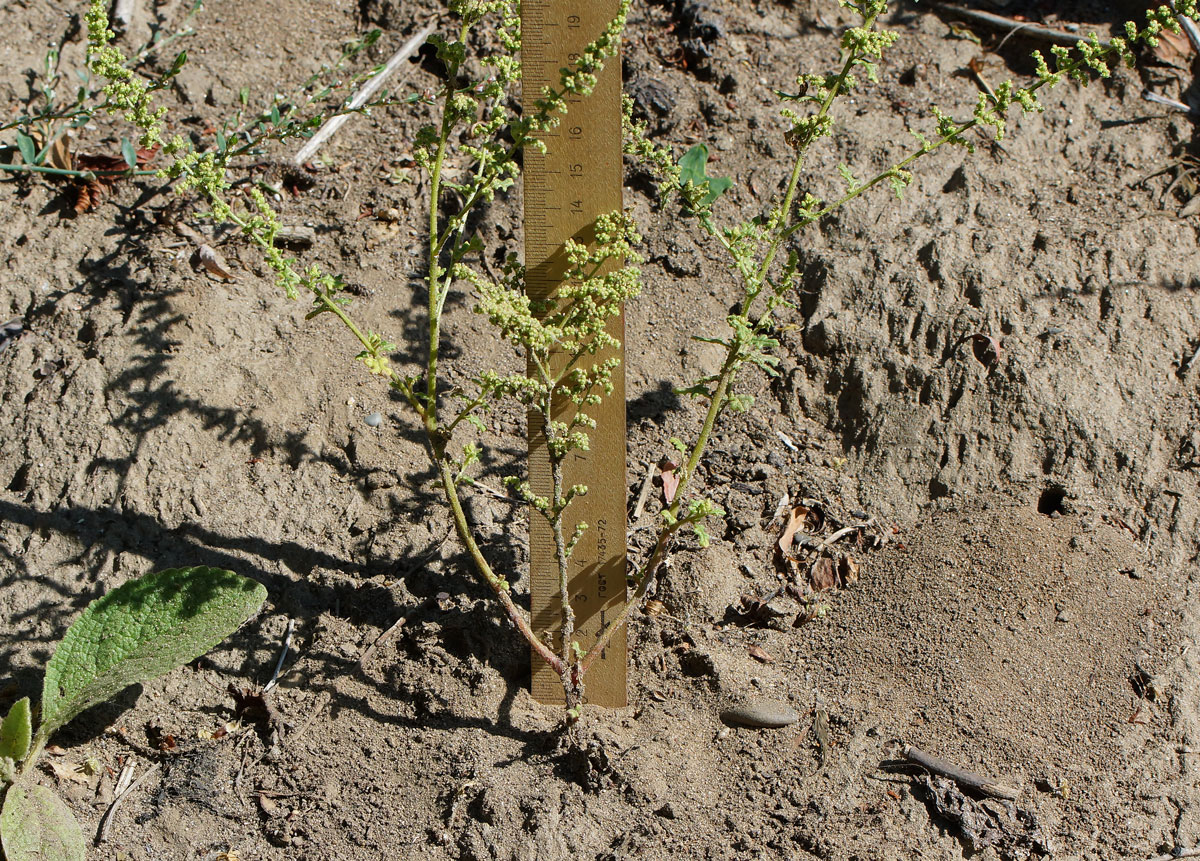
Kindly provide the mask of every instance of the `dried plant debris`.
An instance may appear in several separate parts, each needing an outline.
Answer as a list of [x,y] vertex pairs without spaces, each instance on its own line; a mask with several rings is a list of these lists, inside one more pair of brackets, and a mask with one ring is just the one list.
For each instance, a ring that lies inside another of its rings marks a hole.
[[818,592],[836,588],[846,588],[858,581],[861,565],[850,549],[860,553],[881,546],[885,538],[872,532],[873,519],[867,518],[866,522],[844,525],[840,518],[828,513],[828,507],[817,501],[807,499],[796,505],[781,505],[771,525],[783,528],[774,548],[776,573],[788,583],[801,588],[800,600],[806,590]]
[[976,800],[964,794],[952,780],[939,776],[923,776],[917,780],[917,791],[937,816],[950,823],[957,831],[970,853],[978,853],[990,846],[1003,861],[1020,861],[1053,853],[1049,839],[1033,812],[1011,801],[993,798]]
[[136,149],[132,164],[123,156],[80,154],[74,158],[74,169],[91,172],[91,176],[73,178],[72,182],[76,196],[73,208],[78,215],[96,208],[107,190],[120,180],[129,176],[129,171],[144,168],[154,157],[158,150],[157,146],[150,149]]
[[659,462],[657,466],[659,473],[659,483],[661,484],[664,506],[670,506],[674,499],[681,479],[676,473],[680,464],[668,456],[664,456]]

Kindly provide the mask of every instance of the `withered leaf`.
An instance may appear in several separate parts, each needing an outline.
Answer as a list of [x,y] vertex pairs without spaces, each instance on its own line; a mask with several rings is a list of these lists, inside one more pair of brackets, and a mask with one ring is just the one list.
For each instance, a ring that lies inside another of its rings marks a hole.
[[1000,339],[981,333],[972,334],[972,352],[977,361],[990,371],[999,363],[1002,349]]
[[201,244],[197,249],[193,257],[193,265],[202,267],[211,274],[227,281],[234,279],[234,275],[221,255],[217,251],[207,244]]
[[837,568],[833,559],[826,555],[822,555],[812,563],[809,574],[810,583],[815,591],[822,591],[836,587],[838,582]]
[[839,560],[838,567],[838,573],[840,581],[840,585],[844,588],[854,585],[857,581],[859,577],[860,565],[853,557],[846,555]]
[[[74,159],[74,169],[94,173],[94,178],[87,179],[80,177],[75,179],[76,200],[73,208],[78,215],[95,208],[102,198],[106,189],[127,176],[129,168],[122,156],[79,154]],[[150,149],[137,149],[136,154],[136,168],[142,168],[153,159],[159,148],[156,146]]]
[[59,169],[70,170],[74,168],[74,157],[70,147],[69,134],[63,134],[54,140],[47,154],[47,163],[51,166]]
[[774,663],[774,658],[758,645],[749,645],[748,650],[750,657],[762,663],[767,664]]
[[83,766],[63,761],[47,760],[47,764],[49,765],[55,776],[60,781],[67,781],[82,784],[87,784],[89,780],[89,776],[86,772]]
[[1164,29],[1156,34],[1157,44],[1153,51],[1158,60],[1168,65],[1177,66],[1183,66],[1188,57],[1192,54],[1192,46],[1186,35],[1182,33],[1173,33]]
[[675,462],[669,457],[664,457],[659,461],[658,466],[663,493],[664,504],[668,506],[672,504],[679,486],[680,480],[676,474],[679,464]]
[[820,528],[824,518],[818,509],[802,505],[793,505],[788,516],[788,521],[778,542],[778,549],[789,556],[795,536],[802,528],[809,532],[814,532]]

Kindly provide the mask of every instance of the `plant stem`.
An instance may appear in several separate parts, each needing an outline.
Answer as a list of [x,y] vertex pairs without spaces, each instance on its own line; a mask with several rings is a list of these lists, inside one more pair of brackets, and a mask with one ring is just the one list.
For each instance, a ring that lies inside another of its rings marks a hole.
[[160,172],[153,170],[87,171],[57,168],[40,165],[14,164],[0,163],[0,169],[15,172],[33,172],[56,175],[74,177],[92,180],[99,178],[116,178],[132,176],[158,176]]
[[440,483],[450,507],[457,534],[472,559],[477,574],[492,589],[505,611],[524,638],[528,641],[535,652],[561,676],[565,676],[567,669],[563,661],[533,631],[528,620],[512,600],[507,580],[496,575],[478,547],[470,525],[463,510],[457,491],[452,463],[445,456],[444,452],[436,452]]

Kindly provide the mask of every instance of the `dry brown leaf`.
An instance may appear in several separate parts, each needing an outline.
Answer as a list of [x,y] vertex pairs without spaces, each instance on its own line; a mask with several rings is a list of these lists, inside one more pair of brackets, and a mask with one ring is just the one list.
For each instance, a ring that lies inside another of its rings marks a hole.
[[[104,194],[105,189],[112,186],[120,180],[126,177],[129,167],[122,156],[80,154],[74,158],[75,163],[74,168],[78,170],[89,171],[95,175],[93,179],[76,178],[75,185],[77,194],[74,209],[77,215],[89,211],[97,206]],[[137,149],[135,156],[135,168],[142,168],[152,160],[159,149],[157,145],[150,149]]]
[[822,519],[820,513],[813,509],[802,505],[794,505],[791,509],[787,523],[778,542],[778,548],[786,555],[790,555],[791,548],[795,535],[802,527],[811,532],[818,528]]
[[748,651],[750,657],[765,664],[769,664],[774,663],[774,658],[758,645],[750,645]]
[[211,274],[227,281],[233,280],[235,276],[229,268],[224,259],[217,251],[207,244],[201,244],[196,250],[193,260],[193,265],[200,265]]
[[838,567],[838,573],[841,586],[845,588],[853,585],[858,581],[860,569],[859,563],[849,555],[845,555],[839,560]]
[[828,556],[823,555],[813,562],[809,575],[811,585],[815,591],[821,591],[836,587],[838,582],[837,568],[833,559]]
[[70,763],[65,761],[61,762],[51,760],[47,760],[48,764],[56,777],[59,781],[68,781],[81,784],[87,784],[89,781],[89,776],[85,772],[84,766]]
[[1163,29],[1156,36],[1158,43],[1154,49],[1154,53],[1157,59],[1169,65],[1186,65],[1187,59],[1192,53],[1192,45],[1184,33],[1176,33]]
[[680,466],[669,457],[664,457],[659,461],[658,466],[663,492],[664,504],[668,506],[673,503],[680,481],[675,472]]
[[74,157],[70,147],[70,133],[64,133],[53,142],[47,155],[47,163],[51,166],[59,169],[70,170],[74,168]]

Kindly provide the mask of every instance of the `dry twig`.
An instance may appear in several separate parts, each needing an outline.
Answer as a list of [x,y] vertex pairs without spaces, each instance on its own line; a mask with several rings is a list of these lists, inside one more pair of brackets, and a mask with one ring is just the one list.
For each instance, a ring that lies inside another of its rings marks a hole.
[[1018,791],[995,782],[990,779],[958,767],[940,758],[927,753],[911,745],[904,745],[901,750],[903,757],[913,763],[951,779],[961,786],[988,795],[1015,801],[1019,796]]
[[[431,21],[413,36],[390,58],[381,71],[374,75],[353,98],[347,107],[347,111],[354,111],[366,104],[369,100],[395,72],[401,65],[415,54],[434,30],[437,22]],[[351,113],[342,113],[327,120],[305,145],[299,150],[293,160],[295,165],[302,165],[310,159],[329,138],[333,136],[350,117]]]
[[[1007,18],[996,14],[945,3],[937,3],[935,8],[960,17],[969,21],[997,28],[1010,28],[1010,36],[1019,33],[1027,37],[1051,42],[1073,44],[1090,40],[1090,35],[1084,35],[1057,30]],[[1110,44],[1109,40],[1099,39],[1100,46],[1107,48]]]
[[150,777],[158,772],[160,767],[158,764],[154,764],[135,780],[131,780],[133,769],[132,765],[125,766],[118,780],[117,789],[114,799],[102,818],[99,830],[95,841],[96,845],[103,843],[107,838],[110,827],[119,806],[127,796]]

